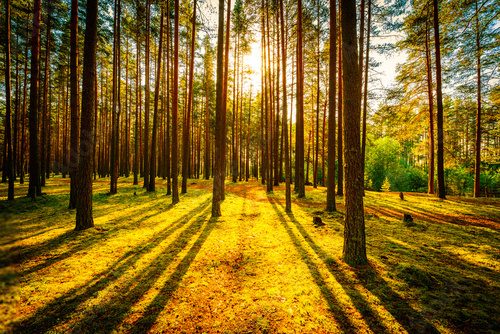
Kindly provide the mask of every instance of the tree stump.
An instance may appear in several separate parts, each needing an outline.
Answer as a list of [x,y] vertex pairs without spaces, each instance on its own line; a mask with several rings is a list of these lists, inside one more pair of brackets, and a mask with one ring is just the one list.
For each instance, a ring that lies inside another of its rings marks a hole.
[[314,223],[315,227],[319,227],[324,226],[327,224],[323,223],[321,218],[317,216],[316,216],[314,217],[313,218],[313,225]]
[[411,214],[404,214],[403,221],[406,225],[407,226],[414,226],[416,225]]

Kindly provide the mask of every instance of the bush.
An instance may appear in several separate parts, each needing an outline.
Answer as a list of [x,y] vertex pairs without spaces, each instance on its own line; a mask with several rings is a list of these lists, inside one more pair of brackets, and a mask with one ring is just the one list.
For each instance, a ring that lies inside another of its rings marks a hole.
[[427,188],[427,174],[423,171],[414,167],[409,166],[407,167],[400,166],[390,173],[389,180],[391,185],[390,189],[393,191],[413,191],[411,192],[421,191],[425,192]]
[[448,194],[456,195],[465,196],[466,193],[472,193],[473,182],[474,182],[472,173],[468,170],[463,167],[458,167],[454,168],[445,170],[445,181],[447,189]]
[[398,168],[398,161],[401,148],[400,144],[395,139],[387,137],[383,137],[374,142],[373,146],[368,147],[366,163],[366,171],[373,190],[380,191],[386,178],[388,177],[389,173]]

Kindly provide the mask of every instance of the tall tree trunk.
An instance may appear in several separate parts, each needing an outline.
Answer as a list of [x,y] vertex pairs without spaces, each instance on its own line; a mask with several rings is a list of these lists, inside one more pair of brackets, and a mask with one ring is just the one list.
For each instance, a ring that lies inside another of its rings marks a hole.
[[[19,151],[19,135],[20,101],[20,91],[19,68],[19,53],[17,50],[15,64],[16,62],[15,71],[15,100],[14,111],[11,122],[12,126],[11,133],[12,159],[12,174],[15,182],[17,176],[19,173],[19,163],[18,159]],[[9,36],[5,40],[10,49],[10,34],[6,34]],[[16,46],[19,47],[19,35],[16,35]],[[7,5],[10,6],[10,0],[8,5],[7,2],[5,8],[6,15],[7,13]],[[7,54],[7,47],[5,47],[5,51]],[[7,39],[9,39],[9,43],[7,43]],[[11,56],[9,53],[9,61]],[[4,64],[7,65],[7,60]],[[12,113],[12,106],[11,108],[11,115]],[[4,138],[6,139],[6,133]],[[7,15],[6,16],[6,22],[7,20]],[[9,26],[10,29],[10,23]]]
[[136,31],[136,74],[135,78],[136,92],[135,101],[136,99],[135,108],[135,117],[134,140],[134,160],[133,175],[134,173],[133,184],[138,186],[138,178],[140,167],[140,147],[139,149],[140,141],[139,135],[140,129],[140,124],[139,101],[141,100],[140,91],[142,89],[141,85],[140,64],[141,42],[140,41],[140,22],[139,17],[140,5],[137,1],[137,9],[136,18],[137,22]]
[[[28,43],[26,43],[24,61],[24,66],[23,89],[23,103],[22,108],[21,137],[20,160],[20,178],[19,183],[24,184],[25,167],[26,147],[26,124],[27,94],[28,62]],[[29,36],[27,32],[26,41]],[[30,31],[27,28],[26,31]]]
[[178,86],[179,76],[178,72],[179,66],[179,0],[175,0],[174,3],[175,8],[174,11],[174,46],[173,79],[172,106],[172,147],[171,151],[172,157],[172,203],[175,204],[179,202],[178,183],[178,93],[179,89]]
[[442,87],[441,64],[441,55],[440,42],[438,4],[438,0],[433,0],[433,6],[434,10],[433,19],[434,27],[435,49],[436,73],[437,118],[437,129],[438,135],[437,142],[437,160],[438,194],[439,198],[445,199],[446,195],[444,176],[444,141],[443,118],[443,108]]
[[336,211],[335,194],[335,159],[336,161],[335,152],[335,141],[336,121],[335,108],[336,104],[335,100],[336,96],[336,50],[337,34],[336,11],[336,0],[330,0],[330,34],[329,38],[330,42],[329,59],[329,104],[328,127],[328,169],[327,190],[326,211],[331,212]]
[[302,34],[302,0],[298,0],[297,32],[297,98],[296,142],[296,163],[297,183],[296,187],[299,199],[305,197],[304,166],[304,102],[303,98],[304,93],[303,84],[304,80],[303,65]]
[[359,71],[357,43],[356,38],[356,5],[355,0],[341,0],[341,8],[343,67],[345,74],[343,78],[344,91],[343,98],[345,103],[344,110],[345,114],[343,127],[345,144],[344,154],[346,179],[348,180],[345,185],[345,208],[346,212],[345,219],[343,257],[345,262],[351,265],[359,265],[367,263],[365,239],[365,230],[363,200],[363,184],[360,137],[361,89],[360,91],[361,79]]
[[29,130],[30,134],[30,169],[29,167],[30,174],[28,196],[33,199],[41,195],[40,172],[39,146],[38,139],[38,119],[39,97],[38,93],[39,89],[39,80],[40,36],[41,6],[41,0],[34,0],[33,23],[31,46],[32,44],[31,57],[30,100]]
[[477,64],[476,68],[477,72],[477,100],[476,123],[475,153],[474,176],[474,197],[481,197],[480,186],[480,175],[481,153],[481,114],[482,110],[481,91],[481,55],[480,30],[480,25],[478,5],[478,1],[475,0],[475,4],[476,46],[476,60]]
[[[218,26],[217,45],[217,58],[216,91],[216,118],[215,141],[215,152],[214,167],[213,171],[214,175],[212,205],[212,217],[217,217],[221,216],[220,203],[222,199],[224,176],[224,160],[221,156],[224,154],[225,136],[224,126],[226,114],[225,108],[223,100],[225,98],[223,90],[224,90],[223,78],[224,74],[224,62],[225,62],[223,49],[224,35],[224,0],[219,0]],[[230,0],[228,1],[228,13],[230,10]],[[228,54],[226,50],[226,58]]]
[[145,52],[145,106],[144,127],[143,140],[144,138],[143,146],[143,162],[144,166],[143,170],[144,182],[143,187],[148,189],[149,177],[149,168],[150,170],[149,161],[149,125],[150,103],[150,29],[151,31],[150,24],[150,0],[146,0],[146,29]]
[[183,135],[182,176],[181,193],[187,193],[188,164],[189,156],[190,152],[189,147],[189,128],[191,121],[191,114],[193,111],[193,96],[194,64],[195,52],[196,30],[196,10],[197,0],[194,0],[191,33],[190,58],[189,69],[189,74],[187,106],[187,112],[183,126]]
[[290,183],[291,179],[291,169],[289,157],[288,125],[287,114],[288,116],[287,105],[287,86],[286,82],[287,72],[286,74],[287,54],[285,40],[285,24],[284,7],[283,0],[280,0],[279,4],[280,16],[281,51],[282,71],[282,81],[283,101],[282,122],[284,142],[285,166],[285,196],[286,200],[285,209],[286,212],[291,212],[291,187]]
[[432,75],[431,56],[429,43],[429,39],[428,18],[426,18],[426,35],[425,39],[426,59],[427,85],[428,98],[429,116],[429,145],[428,149],[429,153],[428,180],[428,194],[435,194],[434,183],[434,167],[435,169],[434,155],[435,151],[434,146],[434,103],[432,83]]
[[156,168],[156,154],[157,138],[158,116],[158,106],[159,100],[160,86],[162,74],[162,66],[161,61],[163,56],[163,52],[162,48],[163,44],[163,28],[164,14],[163,9],[161,9],[160,26],[160,33],[158,49],[156,70],[157,72],[155,86],[154,106],[153,123],[151,149],[150,174],[150,178],[147,191],[154,192],[155,190]]
[[[279,96],[280,84],[280,51],[279,16],[278,7],[275,14],[276,18],[276,24],[275,28],[276,32],[276,40],[274,49],[276,50],[275,55],[275,62],[274,60],[276,71],[275,75],[276,77],[274,92],[275,92],[276,108],[275,118],[274,125],[274,164],[274,186],[278,186],[281,181],[280,166],[281,166],[279,158],[280,129],[280,100]],[[277,1],[275,5],[278,5]]]
[[[112,98],[113,102],[112,109],[111,135],[110,172],[110,194],[116,194],[117,192],[118,171],[119,163],[119,143],[120,131],[119,118],[121,106],[120,98],[121,96],[120,92],[121,72],[121,42],[121,0],[115,0],[114,36],[113,67],[113,88]],[[147,74],[145,78],[149,78]]]
[[96,60],[97,28],[98,0],[87,0],[86,19],[86,27],[84,45],[83,74],[82,91],[82,106],[80,136],[80,145],[76,208],[76,230],[81,230],[93,227],[94,224],[92,214],[92,184],[93,150],[92,142],[93,138],[94,125],[93,119],[95,115],[95,99],[94,84],[96,73]]
[[166,167],[167,189],[167,195],[171,195],[172,182],[171,173],[171,139],[170,124],[171,124],[170,117],[171,119],[170,110],[171,95],[170,88],[170,77],[171,69],[170,65],[171,39],[171,33],[170,10],[170,1],[167,1],[166,8],[166,72],[166,94],[167,98],[166,105],[166,140],[165,147]]
[[[366,50],[365,65],[362,69],[360,65],[360,70],[364,70],[364,81],[362,81],[364,85],[363,94],[363,103],[362,126],[362,165],[363,185],[364,183],[365,167],[366,145],[366,134],[367,118],[368,96],[368,80],[369,58],[370,44],[371,22],[371,9],[372,1],[368,0],[368,12],[367,29]],[[362,60],[362,58],[359,59]]]
[[51,1],[49,0],[47,2],[48,11],[47,9],[46,37],[45,44],[44,75],[43,96],[42,116],[41,133],[41,154],[40,158],[41,170],[40,176],[41,180],[41,186],[45,186],[46,182],[46,176],[47,162],[46,158],[47,154],[48,138],[48,130],[49,126],[48,111],[50,103],[48,97],[49,86],[50,72],[50,40],[51,18]]
[[204,162],[204,179],[209,180],[210,176],[210,149],[211,145],[210,140],[210,118],[209,93],[210,95],[209,86],[209,80],[211,79],[205,71],[205,123],[204,127],[205,135],[205,139]]
[[[224,113],[222,117],[222,126],[223,138],[227,136],[226,116],[227,106],[227,97],[229,65],[229,52],[230,34],[231,0],[228,0],[228,9],[226,15],[225,45],[224,46],[224,63],[223,76],[224,74],[223,83],[223,96],[222,101]],[[222,167],[223,173],[219,174],[222,190],[220,194],[221,196],[220,200],[225,200],[225,187],[226,165],[227,158],[226,155],[226,143],[224,139],[222,146],[222,151],[220,156],[223,161]]]
[[5,11],[6,9],[5,18],[5,92],[6,105],[5,128],[5,141],[7,156],[4,156],[4,164],[7,164],[6,169],[6,175],[8,179],[8,200],[14,200],[14,179],[15,173],[14,168],[13,147],[11,129],[12,128],[11,121],[11,67],[11,25],[11,5],[10,0],[5,0]]
[[71,7],[70,32],[70,111],[71,115],[70,160],[69,173],[70,171],[70,195],[69,208],[72,209],[76,208],[76,176],[78,168],[79,125],[78,96],[78,25],[78,0],[71,0]]
[[[338,70],[338,107],[337,111],[338,115],[337,152],[338,159],[337,178],[337,195],[343,196],[344,192],[344,173],[343,150],[344,145],[343,140],[343,67],[342,32],[342,25],[339,30],[339,39]],[[340,15],[342,10],[340,7]]]
[[317,189],[318,172],[319,150],[319,135],[320,103],[320,38],[321,34],[320,25],[320,9],[319,0],[316,0],[317,10],[317,18],[318,22],[317,33],[317,56],[316,63],[317,67],[316,76],[316,121],[315,150],[314,154],[313,175],[313,187]]

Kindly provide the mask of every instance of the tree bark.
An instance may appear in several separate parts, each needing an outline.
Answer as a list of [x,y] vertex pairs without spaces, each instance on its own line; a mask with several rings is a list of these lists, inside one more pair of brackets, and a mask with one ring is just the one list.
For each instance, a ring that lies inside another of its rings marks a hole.
[[296,187],[299,199],[305,197],[304,165],[304,96],[303,98],[304,91],[303,84],[304,80],[303,65],[302,26],[302,0],[298,0],[297,33],[297,104],[296,137],[296,164],[297,182]]
[[71,144],[69,163],[70,188],[69,197],[69,208],[72,209],[76,208],[76,174],[78,170],[78,146],[79,132],[78,101],[78,0],[71,0],[70,40],[69,68],[70,74],[70,98],[71,128],[71,136],[70,140]]
[[41,180],[41,186],[45,186],[46,182],[46,174],[48,166],[47,163],[47,149],[49,145],[48,140],[48,135],[50,123],[49,116],[50,101],[49,100],[50,70],[50,53],[51,19],[51,0],[47,0],[47,5],[48,8],[47,13],[46,34],[45,47],[44,72],[43,97],[42,115],[41,134],[41,154],[40,158],[41,170],[40,176]]
[[446,198],[446,193],[444,177],[444,141],[443,118],[443,108],[442,87],[441,64],[441,55],[440,42],[438,4],[438,0],[433,0],[433,4],[434,12],[433,17],[434,27],[435,49],[436,73],[436,85],[437,107],[437,129],[438,135],[437,142],[437,160],[438,194],[439,198],[444,199]]
[[474,197],[481,197],[480,180],[481,150],[481,115],[482,111],[481,90],[481,57],[480,24],[478,6],[478,2],[479,1],[475,0],[475,8],[476,38],[476,58],[477,66],[476,64],[477,78],[477,100],[476,123],[475,151],[474,178]]
[[163,56],[162,45],[163,47],[163,29],[164,13],[162,8],[161,12],[160,23],[160,33],[158,49],[156,70],[157,72],[155,86],[154,106],[153,123],[152,134],[150,162],[150,178],[147,190],[150,192],[155,192],[156,167],[156,153],[157,139],[158,117],[158,108],[160,88],[161,78],[162,74],[161,69],[162,69],[161,60]]
[[[225,98],[223,81],[224,71],[224,54],[223,50],[224,34],[224,0],[219,0],[218,26],[217,45],[217,58],[216,91],[216,118],[215,141],[214,177],[212,203],[212,217],[217,217],[221,216],[220,203],[222,199],[224,176],[224,160],[223,158],[225,141],[224,126],[226,114],[225,107],[223,100]],[[228,13],[230,10],[230,0],[228,1]],[[228,54],[226,50],[226,58]]]
[[364,183],[365,167],[366,145],[366,136],[367,118],[368,96],[368,79],[369,59],[370,43],[371,21],[371,9],[372,1],[368,0],[368,15],[367,26],[366,49],[365,65],[363,69],[364,71],[364,78],[363,85],[364,83],[363,96],[363,104],[362,127],[362,165],[363,185]]
[[14,183],[15,173],[14,168],[13,147],[11,129],[12,128],[11,121],[11,74],[10,70],[11,64],[11,5],[10,0],[5,0],[5,11],[6,9],[5,18],[5,92],[6,105],[5,128],[5,141],[7,156],[4,156],[4,163],[6,163],[6,175],[8,179],[8,200],[14,200]]
[[39,80],[40,36],[41,4],[41,0],[35,0],[34,2],[32,38],[31,43],[31,64],[30,93],[29,121],[30,143],[30,165],[29,169],[30,173],[28,195],[30,197],[34,200],[36,197],[41,195],[40,172],[39,146],[38,139],[38,119],[39,97],[38,93],[39,89]]
[[344,192],[344,173],[343,150],[343,95],[343,67],[342,32],[342,25],[340,28],[339,37],[338,72],[338,107],[337,111],[338,115],[337,152],[338,159],[337,178],[337,196],[343,196]]
[[119,163],[119,141],[120,133],[119,118],[121,106],[120,98],[121,96],[120,92],[121,70],[121,42],[120,44],[121,36],[121,0],[115,0],[114,34],[113,51],[113,76],[112,85],[113,83],[112,102],[111,142],[110,165],[110,194],[116,194],[117,192],[118,171]]
[[367,263],[365,239],[365,230],[363,200],[363,186],[362,165],[360,148],[360,127],[361,97],[361,77],[359,72],[358,55],[356,36],[356,19],[355,0],[341,0],[342,46],[343,55],[342,59],[344,72],[343,81],[344,88],[343,97],[345,103],[344,110],[345,114],[343,127],[345,143],[344,153],[346,181],[345,188],[345,202],[346,214],[345,219],[343,257],[345,262],[351,265],[359,265]]
[[179,202],[178,184],[178,90],[179,92],[178,86],[179,76],[178,72],[179,64],[179,0],[174,0],[174,48],[173,79],[172,106],[172,147],[171,151],[172,157],[172,204],[175,204]]
[[92,214],[92,181],[93,149],[92,142],[93,138],[94,124],[93,119],[95,115],[95,90],[94,82],[96,74],[96,61],[97,27],[98,0],[87,0],[86,19],[86,27],[84,45],[83,74],[82,91],[82,106],[80,136],[80,145],[76,208],[76,230],[83,230],[94,226]]
[[149,124],[150,102],[150,29],[151,31],[150,24],[150,0],[146,0],[146,28],[145,51],[145,104],[144,117],[143,148],[143,170],[144,182],[143,187],[148,189],[149,179],[149,171],[150,167],[149,154]]
[[435,194],[434,183],[434,168],[435,164],[434,159],[435,158],[434,153],[434,103],[432,83],[432,75],[431,56],[430,52],[429,39],[428,18],[426,18],[426,34],[425,38],[426,60],[427,84],[428,99],[429,115],[429,148],[428,146],[429,154],[428,179],[428,194]]
[[326,211],[331,212],[336,211],[335,194],[335,162],[336,158],[335,149],[335,137],[336,125],[335,112],[336,100],[335,102],[336,94],[336,53],[337,32],[336,13],[336,0],[330,0],[330,31],[329,70],[329,104],[328,127],[328,169],[327,190]]
[[189,127],[191,123],[191,114],[193,111],[193,91],[194,69],[195,48],[196,34],[196,14],[197,0],[194,0],[193,8],[193,12],[191,32],[190,58],[189,69],[189,75],[187,105],[187,112],[183,126],[183,140],[182,171],[182,176],[181,193],[187,193],[188,164],[189,157],[190,153],[189,146]]

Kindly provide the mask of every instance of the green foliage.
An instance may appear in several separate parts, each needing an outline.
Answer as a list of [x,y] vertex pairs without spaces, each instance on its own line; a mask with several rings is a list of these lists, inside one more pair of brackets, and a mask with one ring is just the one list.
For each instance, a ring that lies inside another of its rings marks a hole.
[[374,142],[373,146],[369,146],[367,152],[366,171],[370,180],[372,185],[372,190],[381,191],[384,181],[388,176],[388,175],[398,168],[399,153],[401,149],[400,144],[395,139],[387,137],[383,137]]
[[463,196],[465,195],[468,189],[472,189],[473,183],[473,176],[470,172],[463,167],[457,167],[459,168],[447,169],[445,170],[446,184],[449,189],[448,193],[457,194]]

